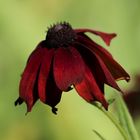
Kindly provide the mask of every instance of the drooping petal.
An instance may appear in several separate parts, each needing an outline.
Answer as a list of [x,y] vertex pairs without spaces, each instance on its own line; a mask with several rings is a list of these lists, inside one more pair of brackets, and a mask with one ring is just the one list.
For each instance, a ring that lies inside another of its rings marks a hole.
[[85,68],[83,59],[82,58],[80,55],[80,54],[76,49],[72,47],[67,47],[69,48],[58,48],[55,53],[54,59],[54,63],[53,68],[55,81],[57,86],[63,91],[67,91],[68,88],[73,84],[80,83],[83,78]]
[[106,44],[107,45],[109,46],[111,41],[115,36],[116,38],[116,34],[114,33],[107,33],[93,30],[89,29],[75,29],[75,31],[78,35],[78,33],[82,33],[89,32],[101,37]]
[[46,96],[46,85],[50,70],[51,62],[52,64],[52,59],[54,55],[54,51],[55,51],[53,48],[51,49],[44,48],[44,55],[41,63],[39,75],[38,82],[38,89],[39,97],[42,102],[45,102],[47,97]]
[[[93,46],[89,48],[92,49],[94,51],[95,50],[96,52],[96,49],[99,54],[100,52],[100,55],[104,55],[104,54],[108,56],[109,57],[113,58],[113,57],[110,52],[109,52],[104,48],[100,45],[95,42],[86,35],[82,33],[80,34],[78,34],[78,39],[77,37],[78,42],[87,46],[88,49],[88,46],[86,45],[90,44],[90,46]],[[86,43],[88,44],[83,44]]]
[[32,54],[34,54],[35,53],[37,49],[42,48],[44,48],[46,45],[46,41],[44,40],[40,42],[37,46],[32,52],[29,56],[27,60],[27,64],[32,56]]
[[52,107],[52,111],[54,114],[58,114],[56,112],[57,110],[58,109],[54,107],[60,102],[61,98],[62,92],[57,86],[54,80],[52,68],[51,69],[49,76],[47,80],[46,89],[46,98],[45,103]]
[[81,83],[75,85],[75,88],[79,95],[83,98],[88,102],[90,102],[95,101],[95,97],[93,96],[90,88],[91,88],[87,80],[88,79],[84,79]]
[[35,82],[33,90],[33,105],[32,106],[35,104],[39,97],[38,94],[38,82],[39,70],[38,70]]
[[95,78],[97,83],[99,87],[103,94],[104,92],[104,83],[106,83],[105,78],[105,76],[102,70],[101,69],[99,64],[98,63],[96,58],[92,52],[88,49],[84,47],[80,44],[79,44],[75,45],[75,46],[80,53],[83,59],[90,69]]
[[85,61],[86,65],[87,64],[95,78],[97,83],[99,87],[102,92],[103,94],[104,92],[104,83],[118,90],[119,91],[121,91],[116,82],[114,78],[102,60],[95,52],[92,52],[85,47],[81,45],[77,45],[76,47],[79,51]]
[[78,38],[78,42],[82,44],[87,48],[94,53],[95,53],[100,57],[107,67],[112,75],[115,79],[116,80],[124,80],[129,81],[130,79],[130,77],[128,73],[124,70],[120,64],[116,62],[112,56],[111,56],[109,52],[99,45],[91,40],[91,39],[84,35],[83,37],[83,35],[79,35]]
[[19,91],[21,100],[22,99],[26,102],[27,106],[27,110],[28,112],[31,111],[32,107],[34,103],[34,97],[33,93],[34,87],[38,72],[40,64],[42,59],[43,53],[43,48],[39,47],[38,47],[30,57],[29,61],[28,62],[22,75],[22,77],[20,82]]
[[103,94],[99,88],[94,77],[91,72],[89,68],[87,66],[86,69],[84,80],[80,83],[75,85],[75,88],[79,95],[87,101],[89,102],[93,102],[95,100],[101,102],[103,106],[107,109],[108,108],[108,104],[105,99]]
[[104,73],[105,79],[105,83],[118,90],[118,91],[122,91],[121,90],[118,86],[114,78],[111,73],[110,73],[108,69],[100,57],[95,53],[94,54],[95,56],[97,60],[96,59],[97,63],[98,65],[99,63],[100,70]]

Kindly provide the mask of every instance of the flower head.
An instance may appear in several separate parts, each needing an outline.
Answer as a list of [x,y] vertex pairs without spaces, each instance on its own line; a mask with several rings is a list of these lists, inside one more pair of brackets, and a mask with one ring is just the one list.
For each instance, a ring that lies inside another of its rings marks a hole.
[[76,89],[77,93],[88,102],[99,101],[107,110],[108,104],[104,96],[104,83],[114,88],[119,91],[121,91],[116,82],[116,80],[125,79],[127,82],[130,78],[126,71],[117,63],[109,52],[101,46],[96,43],[88,37],[85,33],[88,32],[98,36],[102,38],[106,45],[110,45],[111,38],[115,38],[116,34],[110,34],[97,31],[89,29],[73,29],[69,23],[63,22],[65,23],[59,23],[49,28],[45,40],[41,41],[34,50],[29,57],[25,68],[21,78],[19,89],[19,98],[16,100],[15,105],[20,104],[24,101],[27,105],[27,112],[31,111],[32,107],[38,99],[44,103],[52,107],[53,114],[58,110],[54,107],[60,102],[61,96],[63,91],[67,92],[72,89],[71,85]]

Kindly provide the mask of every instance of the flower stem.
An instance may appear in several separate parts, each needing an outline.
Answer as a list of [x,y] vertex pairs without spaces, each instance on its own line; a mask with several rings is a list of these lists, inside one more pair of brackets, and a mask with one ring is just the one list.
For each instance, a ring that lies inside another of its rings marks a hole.
[[92,131],[102,140],[106,140],[105,139],[100,133],[95,130]]
[[111,113],[103,109],[102,107],[96,106],[96,107],[102,111],[110,120],[116,127],[119,131],[123,137],[124,139],[125,140],[129,140],[127,135],[126,134],[124,130],[118,122],[112,115]]
[[123,96],[118,95],[120,96],[117,96],[116,104],[115,104],[117,112],[118,117],[120,124],[124,129],[126,132],[126,133],[130,140],[140,140],[139,136],[136,129],[132,118],[126,105],[122,97]]

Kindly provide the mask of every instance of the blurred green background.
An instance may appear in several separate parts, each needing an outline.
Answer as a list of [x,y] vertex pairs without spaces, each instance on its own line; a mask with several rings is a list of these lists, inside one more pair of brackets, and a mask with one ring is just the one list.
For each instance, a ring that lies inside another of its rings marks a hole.
[[[59,21],[67,21],[71,23],[74,28],[85,27],[107,32],[114,32],[119,35],[113,40],[110,48],[107,48],[114,56],[119,63],[129,72],[132,77],[132,81],[128,84],[124,82],[119,82],[120,87],[124,89],[129,89],[133,83],[133,74],[140,72],[140,66],[139,62],[140,56],[140,0],[80,0],[6,0],[0,0],[0,140],[72,140],[101,140],[92,130],[95,129],[107,139],[105,140],[123,140],[123,138],[115,127],[103,114],[94,107],[85,102],[83,99],[78,96],[74,90],[68,93],[64,93],[61,101],[57,107],[59,108],[58,115],[52,114],[49,106],[47,106],[40,102],[36,103],[31,113],[26,116],[25,117],[26,107],[24,103],[22,106],[14,107],[14,102],[18,96],[18,88],[20,77],[25,65],[27,59],[29,55],[38,43],[45,38],[47,27]],[[114,91],[114,90],[110,88],[106,87],[106,93],[109,98]],[[136,119],[135,122],[138,132],[140,133],[140,119]],[[97,37],[92,37],[103,45],[106,45]]]

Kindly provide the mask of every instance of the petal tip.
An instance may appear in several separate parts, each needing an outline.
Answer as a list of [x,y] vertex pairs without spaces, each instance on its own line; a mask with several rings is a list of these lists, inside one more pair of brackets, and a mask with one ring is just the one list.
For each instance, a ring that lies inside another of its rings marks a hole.
[[33,103],[31,102],[32,103],[26,102],[27,110],[26,114],[27,114],[32,111]]
[[22,98],[21,100],[20,96],[14,103],[15,106],[20,105],[24,102]]
[[108,109],[109,103],[105,101],[103,102],[102,103],[103,107],[108,111]]
[[107,38],[104,37],[103,39],[108,47],[109,45],[110,47],[111,40],[117,36],[117,34],[116,33],[113,33],[109,34]]
[[128,82],[132,79],[129,78],[131,77],[129,76],[125,77],[121,77],[116,79],[116,81],[125,80],[127,82]]
[[52,107],[52,114],[53,112],[56,116],[57,114],[58,108]]
[[130,77],[126,77],[126,81],[128,82],[132,79]]

